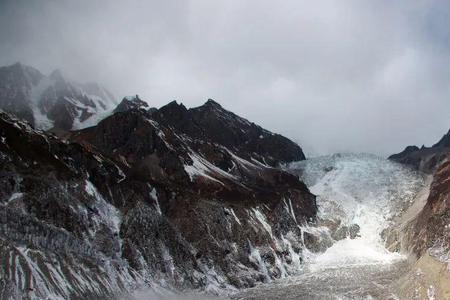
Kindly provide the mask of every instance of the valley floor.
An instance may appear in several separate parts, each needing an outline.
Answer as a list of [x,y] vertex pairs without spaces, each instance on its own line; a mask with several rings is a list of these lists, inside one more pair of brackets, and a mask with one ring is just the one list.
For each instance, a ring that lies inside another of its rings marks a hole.
[[292,278],[241,292],[233,297],[235,299],[287,299],[309,299],[314,300],[343,299],[399,299],[395,286],[398,279],[408,268],[406,261],[400,261],[395,263],[387,265],[376,265],[358,266],[328,269],[306,273]]

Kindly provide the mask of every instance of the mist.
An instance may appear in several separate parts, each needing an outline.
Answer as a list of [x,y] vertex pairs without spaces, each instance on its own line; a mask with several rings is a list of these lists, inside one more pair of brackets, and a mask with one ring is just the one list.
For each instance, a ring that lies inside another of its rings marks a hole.
[[269,1],[215,1],[201,0],[171,1],[0,1],[0,65],[8,65],[18,61],[33,66],[47,74],[58,67],[67,77],[80,81],[96,81],[120,97],[137,94],[151,105],[158,107],[172,100],[182,102],[189,107],[200,105],[212,97],[226,108],[268,129],[285,135],[300,144],[311,155],[338,152],[367,152],[385,155],[400,151],[408,144],[432,145],[450,128],[450,25],[450,5],[444,1],[317,1],[289,0],[281,2]]

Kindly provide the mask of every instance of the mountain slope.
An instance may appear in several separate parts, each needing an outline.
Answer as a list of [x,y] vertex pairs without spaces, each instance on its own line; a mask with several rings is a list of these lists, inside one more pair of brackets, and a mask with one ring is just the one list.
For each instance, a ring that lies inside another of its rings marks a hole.
[[249,160],[254,159],[266,165],[274,166],[280,163],[303,160],[305,157],[300,147],[283,136],[270,132],[253,123],[226,110],[220,104],[210,99],[203,105],[195,108],[187,109],[183,105],[172,102],[160,109],[153,117],[164,125],[171,126],[183,133],[196,138],[201,139],[205,138],[214,143],[218,143],[227,147],[234,151],[239,155]]
[[439,142],[430,147],[423,146],[420,148],[416,146],[409,146],[405,148],[405,150],[397,154],[394,154],[389,157],[389,159],[397,162],[409,165],[413,167],[418,170],[428,173],[434,173],[439,167],[443,163],[449,159],[450,155],[450,131],[443,136]]
[[[202,128],[200,132],[185,130],[177,122],[185,116],[175,113],[183,106],[171,104],[173,109],[148,110],[131,107],[107,117],[96,126],[70,133],[67,140],[61,140],[52,134],[33,129],[29,125],[0,112],[0,201],[1,205],[0,248],[3,259],[0,271],[3,280],[0,287],[1,297],[9,296],[18,299],[23,296],[78,298],[111,298],[138,288],[161,285],[173,288],[200,288],[210,292],[252,286],[259,281],[267,281],[293,274],[299,270],[304,247],[300,225],[315,219],[317,209],[314,197],[297,177],[268,165],[303,157],[300,147],[285,138],[277,137],[283,149],[273,150],[263,142],[255,143],[257,133],[269,139],[272,134],[225,111],[208,115],[208,122],[202,120],[194,108],[185,123],[187,127]],[[230,133],[228,140],[220,142],[220,132],[206,128],[207,124],[224,124],[221,130]],[[210,109],[208,102],[199,110]]]
[[10,66],[0,68],[0,109],[13,114],[23,120],[27,121],[35,127],[46,130],[53,128],[60,130],[68,130],[88,127],[96,124],[99,117],[112,110],[116,104],[114,97],[108,91],[94,83],[80,84],[66,80],[58,69],[47,76],[43,75],[37,69],[17,63]]
[[448,274],[448,269],[450,265],[450,207],[448,200],[450,197],[450,165],[449,161],[450,155],[450,135],[448,132],[440,141],[431,147],[424,147],[420,148],[412,146],[408,147],[401,153],[393,155],[389,159],[405,164],[409,165],[416,169],[431,174],[433,178],[430,187],[427,197],[422,209],[418,213],[416,217],[409,223],[404,233],[404,237],[405,247],[413,252],[418,258],[416,265],[417,270],[424,270],[423,278],[416,275],[411,275],[412,280],[406,281],[409,284],[413,284],[412,290],[418,290],[423,287],[426,289],[431,286],[435,287],[437,297],[447,298],[448,294],[448,285],[450,281],[450,277]]

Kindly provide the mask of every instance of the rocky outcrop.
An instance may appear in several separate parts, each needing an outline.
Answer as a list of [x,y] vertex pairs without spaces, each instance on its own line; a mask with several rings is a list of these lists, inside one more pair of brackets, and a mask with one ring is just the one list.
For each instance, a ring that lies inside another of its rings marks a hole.
[[448,270],[450,263],[450,206],[448,201],[450,197],[450,135],[448,132],[438,143],[428,148],[407,147],[402,153],[391,156],[391,160],[410,165],[414,168],[432,175],[432,181],[425,199],[424,203],[420,204],[420,210],[404,225],[402,235],[403,247],[411,251],[417,259],[413,266],[413,270],[400,280],[400,288],[407,298],[414,294],[432,295],[438,299],[448,299],[450,295],[448,288],[450,277]]
[[226,110],[220,104],[210,99],[205,104],[199,107],[188,109],[181,104],[178,104],[174,101],[163,107],[153,117],[166,126],[171,126],[183,133],[198,139],[206,139],[211,142],[220,144],[227,147],[238,155],[249,160],[255,160],[266,165],[273,166],[282,163],[294,161],[304,160],[305,158],[301,148],[296,144],[281,135],[275,134],[264,129],[257,125]]
[[429,148],[423,147],[419,149],[419,148],[412,146],[406,148],[403,152],[390,156],[389,159],[404,164],[409,165],[415,169],[423,172],[431,174],[435,172],[443,162],[449,159],[450,148],[434,147]]
[[215,102],[208,101],[204,106],[187,110],[182,104],[172,103],[158,110],[148,110],[132,107],[119,111],[103,120],[96,126],[72,132],[65,141],[0,112],[0,206],[0,250],[3,261],[0,271],[0,294],[19,299],[24,296],[78,298],[110,298],[137,288],[157,284],[178,288],[200,288],[211,292],[252,286],[257,283],[291,275],[300,270],[304,245],[301,225],[315,219],[317,209],[314,197],[297,177],[271,166],[305,157],[299,146],[283,137],[272,133],[225,110]]
[[411,238],[413,250],[420,256],[426,252],[431,251],[442,256],[446,256],[450,257],[450,206],[448,202],[450,198],[450,163],[446,162],[438,168],[434,175],[433,181],[430,187],[430,193],[426,204],[417,218]]
[[448,161],[450,157],[450,135],[448,132],[440,141],[431,147],[424,147],[420,148],[413,146],[407,147],[403,152],[391,156],[390,159],[401,163],[410,165],[414,168],[433,175],[428,198],[423,208],[411,224],[407,232],[408,247],[414,250],[414,253],[420,257],[432,249],[442,248],[444,252],[450,253],[450,239],[447,238],[447,232],[450,222],[450,205],[448,205],[447,200],[450,195],[450,164]]
[[450,157],[450,131],[437,143],[431,147],[427,147],[423,146],[420,148],[416,146],[409,146],[405,148],[405,150],[397,154],[391,155],[389,159],[400,163],[409,165],[416,169],[426,173],[430,173],[431,174],[436,171],[443,162],[447,161]]
[[135,96],[125,97],[114,110],[114,113],[120,112],[124,112],[129,110],[138,109],[143,109],[147,110],[150,106],[146,102],[140,99],[138,95]]
[[449,132],[444,135],[439,142],[437,142],[434,146],[433,144],[433,148],[450,148],[450,129]]
[[67,130],[83,128],[94,125],[116,106],[116,102],[111,93],[94,83],[81,84],[69,81],[64,78],[60,71],[56,70],[48,76],[43,75],[37,69],[17,63],[10,66],[0,68],[0,109],[28,122],[36,128],[44,129]]
[[12,65],[12,66],[0,68],[0,108],[5,111],[15,115],[19,118],[27,121],[32,124],[34,123],[34,116],[32,107],[29,104],[27,90],[30,90],[33,85],[37,85],[43,76],[40,72],[34,69],[17,64]]
[[91,152],[77,144],[61,141],[55,137],[33,129],[27,124],[0,113],[0,224],[0,250],[2,262],[0,270],[0,291],[2,299],[74,297],[88,298],[93,296],[108,299],[114,294],[138,281],[137,274],[119,259],[122,251],[118,237],[119,228],[113,219],[120,213],[102,197],[95,187],[94,183],[106,187],[118,183],[122,177],[120,171],[112,161]]

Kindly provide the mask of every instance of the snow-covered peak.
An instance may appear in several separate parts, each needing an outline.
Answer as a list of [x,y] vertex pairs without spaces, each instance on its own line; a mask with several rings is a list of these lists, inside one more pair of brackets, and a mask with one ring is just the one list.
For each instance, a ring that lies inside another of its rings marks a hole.
[[114,109],[114,113],[119,112],[123,112],[132,109],[142,109],[147,110],[149,107],[148,103],[140,99],[138,95],[134,95],[136,96],[128,96],[124,97],[120,104]]
[[0,109],[13,114],[29,122],[37,128],[47,130],[53,128],[63,130],[79,129],[95,125],[104,117],[110,114],[116,106],[117,102],[112,94],[95,83],[87,83],[83,84],[71,81],[65,78],[60,70],[53,71],[49,76],[45,76],[36,69],[19,63],[9,66],[0,68]]

